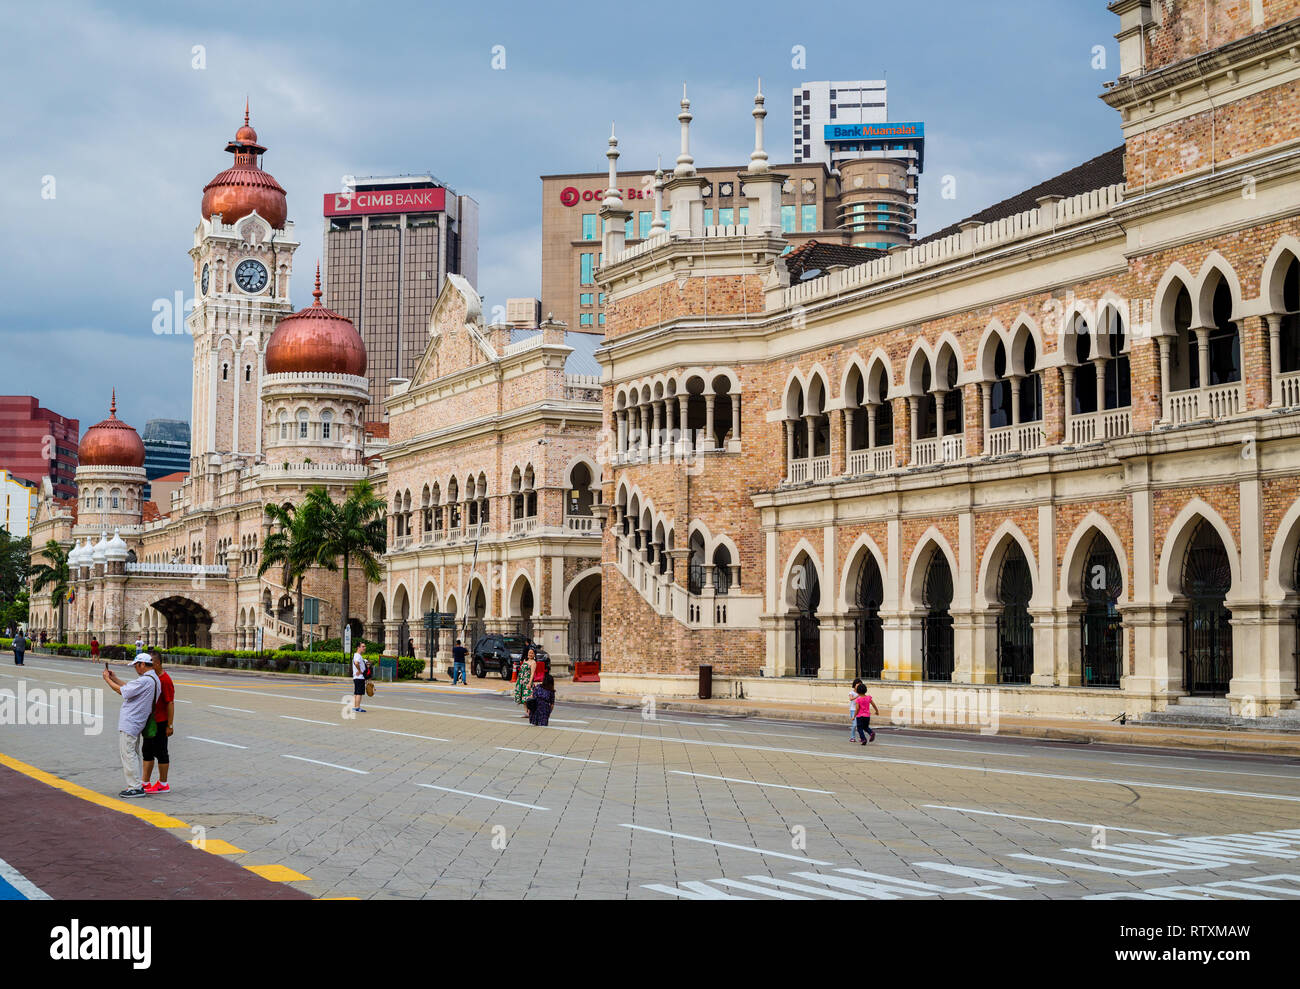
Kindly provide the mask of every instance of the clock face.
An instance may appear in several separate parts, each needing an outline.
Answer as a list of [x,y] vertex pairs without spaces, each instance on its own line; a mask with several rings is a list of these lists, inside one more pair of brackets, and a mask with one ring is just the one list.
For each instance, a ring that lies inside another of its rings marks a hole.
[[246,259],[237,266],[235,273],[235,280],[239,287],[247,293],[258,293],[267,285],[268,279],[267,269],[261,262],[251,259]]
[[209,267],[206,263],[202,268],[201,277],[201,292],[204,296],[208,293],[209,281]]

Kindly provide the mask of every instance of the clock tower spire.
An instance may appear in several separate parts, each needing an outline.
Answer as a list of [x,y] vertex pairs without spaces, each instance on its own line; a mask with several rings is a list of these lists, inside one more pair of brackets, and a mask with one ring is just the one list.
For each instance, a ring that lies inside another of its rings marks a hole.
[[266,344],[281,317],[291,312],[289,289],[294,253],[299,245],[287,215],[286,192],[262,166],[261,160],[266,151],[250,123],[247,102],[243,123],[225,149],[234,156],[233,166],[215,176],[204,188],[199,221],[190,254],[194,264],[194,305],[186,322],[194,345],[193,362],[191,441],[191,487],[200,502],[211,501],[221,468],[235,456],[251,461],[262,453],[260,396]]

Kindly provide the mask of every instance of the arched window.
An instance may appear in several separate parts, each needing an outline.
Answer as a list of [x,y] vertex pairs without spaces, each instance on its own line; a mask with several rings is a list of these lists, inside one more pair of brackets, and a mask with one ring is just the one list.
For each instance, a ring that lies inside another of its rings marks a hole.
[[703,592],[705,559],[705,545],[703,537],[698,531],[691,535],[689,542],[688,573],[688,594],[699,595]]
[[1122,576],[1118,560],[1108,539],[1099,532],[1092,539],[1085,562],[1082,578],[1082,593],[1086,605],[1081,620],[1082,684],[1093,687],[1120,687],[1123,641],[1123,626],[1117,603],[1122,590]]
[[922,623],[922,680],[951,681],[954,668],[954,639],[953,620],[949,611],[953,598],[953,583],[951,571],[946,556],[937,546],[933,551],[926,571],[922,598],[925,614]]
[[110,491],[110,505],[111,509],[116,510],[120,507],[121,498],[120,489],[115,488]]
[[728,594],[733,581],[731,553],[725,545],[720,545],[715,548],[712,559],[713,569],[713,582],[716,595],[722,596]]
[[281,410],[278,416],[280,440],[288,440],[288,435],[289,421],[287,411]]
[[301,410],[297,413],[298,429],[298,438],[303,439],[308,438],[309,420],[307,410]]
[[331,427],[333,416],[331,411],[326,410],[321,413],[321,438],[327,440],[331,438]]
[[997,666],[1000,683],[1029,684],[1033,669],[1033,628],[1028,606],[1033,589],[1032,573],[1020,544],[1012,542],[1006,551],[998,578],[998,598],[1003,608],[997,618]]
[[1182,568],[1182,590],[1189,603],[1183,621],[1185,672],[1185,687],[1191,695],[1226,696],[1233,669],[1233,650],[1231,616],[1226,606],[1226,598],[1231,588],[1231,567],[1227,552],[1217,532],[1206,520],[1200,520],[1187,546]]
[[856,671],[860,678],[878,678],[882,676],[884,663],[883,622],[879,613],[883,598],[883,581],[879,566],[874,556],[867,552],[859,573],[853,604]]
[[796,675],[803,677],[818,677],[820,668],[820,624],[818,613],[820,602],[820,590],[818,574],[811,562],[805,558],[803,564],[802,586],[795,589],[795,621]]
[[587,517],[592,515],[592,508],[595,498],[592,488],[592,480],[591,471],[585,463],[577,463],[570,472],[570,487],[567,493],[565,505],[565,514],[572,517],[576,516]]

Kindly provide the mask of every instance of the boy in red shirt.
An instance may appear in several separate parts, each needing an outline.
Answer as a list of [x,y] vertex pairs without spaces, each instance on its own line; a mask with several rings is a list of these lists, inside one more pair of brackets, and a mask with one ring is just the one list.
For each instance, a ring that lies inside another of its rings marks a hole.
[[[153,738],[144,737],[142,747],[144,791],[148,794],[169,792],[168,776],[169,766],[168,737],[173,733],[175,688],[170,677],[162,668],[161,653],[153,656],[153,668],[161,682],[162,688],[153,713],[154,719],[157,723],[157,732]],[[150,783],[155,759],[158,764],[159,778],[157,783]]]
[[866,745],[869,738],[873,742],[876,734],[870,726],[870,716],[873,710],[878,716],[879,711],[871,696],[866,693],[867,689],[864,683],[859,682],[855,688],[857,696],[855,700],[856,710],[856,729],[861,739],[861,744]]

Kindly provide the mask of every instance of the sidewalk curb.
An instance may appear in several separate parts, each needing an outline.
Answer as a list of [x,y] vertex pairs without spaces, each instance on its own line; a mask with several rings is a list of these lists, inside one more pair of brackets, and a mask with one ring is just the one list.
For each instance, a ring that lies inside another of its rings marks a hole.
[[[1192,749],[1215,752],[1300,757],[1300,739],[1259,739],[1245,733],[1240,737],[1217,737],[1197,734],[1207,730],[1197,727],[1178,730],[1164,726],[1100,728],[1084,723],[1077,726],[1063,727],[1052,725],[1002,723],[994,734],[1074,744],[1097,744],[1130,745],[1155,748]],[[765,718],[773,720],[841,726],[848,725],[846,716],[837,712],[803,711],[771,711],[739,704],[707,704],[685,699],[663,698],[655,696],[655,707],[660,710],[741,718]],[[556,701],[607,707],[640,708],[640,698],[629,695],[578,694],[560,691]],[[960,725],[908,725],[907,731],[954,733],[981,735],[979,727]]]

